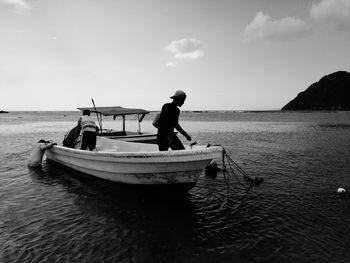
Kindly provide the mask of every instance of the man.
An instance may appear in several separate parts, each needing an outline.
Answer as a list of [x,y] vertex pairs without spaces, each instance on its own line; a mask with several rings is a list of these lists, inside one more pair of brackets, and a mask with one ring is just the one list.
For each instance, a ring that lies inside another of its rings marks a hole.
[[75,148],[79,141],[78,141],[81,129],[80,125],[75,127],[70,130],[65,134],[63,142],[63,146],[71,148]]
[[41,166],[43,157],[45,150],[50,148],[54,145],[56,145],[56,143],[52,143],[48,141],[42,139],[40,140],[39,140],[37,144],[32,151],[31,154],[30,158],[28,162],[28,166],[31,167],[39,167]]
[[181,90],[177,90],[174,95],[170,97],[174,100],[169,103],[164,104],[161,111],[158,121],[158,127],[157,140],[158,146],[160,151],[168,151],[169,147],[173,150],[181,150],[185,149],[184,145],[176,135],[174,131],[174,128],[179,132],[189,141],[191,141],[191,137],[182,129],[178,122],[180,111],[178,107],[180,107],[183,105],[186,98],[186,94]]
[[81,144],[81,149],[85,151],[88,147],[91,152],[95,149],[96,145],[96,139],[98,128],[96,125],[94,120],[90,116],[90,111],[88,110],[84,110],[83,112],[83,116],[80,117],[78,121],[78,127],[81,127],[81,137],[82,135]]

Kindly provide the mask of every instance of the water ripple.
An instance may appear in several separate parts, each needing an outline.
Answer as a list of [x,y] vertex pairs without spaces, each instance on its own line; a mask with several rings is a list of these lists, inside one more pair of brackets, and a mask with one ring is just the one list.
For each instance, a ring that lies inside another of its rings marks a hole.
[[[64,116],[54,116],[53,126],[41,115],[39,124],[24,124],[36,131],[21,132],[20,125],[26,122],[23,118],[15,121],[19,126],[13,126],[9,119],[6,126],[7,133],[0,133],[0,139],[5,150],[0,153],[0,262],[14,262],[298,262],[348,262],[350,258],[349,245],[350,218],[349,214],[350,204],[348,195],[340,196],[335,192],[338,187],[348,188],[350,184],[350,136],[348,126],[348,114],[275,114],[273,118],[287,118],[279,121],[260,120],[272,115],[249,113],[246,117],[225,115],[222,121],[214,122],[220,115],[211,115],[210,121],[196,121],[192,115],[185,116],[186,124],[194,137],[200,142],[222,144],[233,159],[252,177],[264,177],[264,183],[245,192],[249,184],[240,178],[243,187],[232,176],[228,187],[221,172],[215,177],[202,176],[195,187],[185,195],[162,196],[141,193],[130,188],[83,176],[70,170],[44,162],[42,169],[29,169],[25,164],[36,141],[42,138],[61,141],[67,125],[73,123],[76,116],[68,118],[62,129],[52,130]],[[195,115],[201,119],[206,115]]]

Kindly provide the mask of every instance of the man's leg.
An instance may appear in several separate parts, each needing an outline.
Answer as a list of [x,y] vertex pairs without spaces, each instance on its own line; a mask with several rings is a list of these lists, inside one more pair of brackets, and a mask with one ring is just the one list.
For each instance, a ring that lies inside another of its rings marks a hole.
[[89,150],[92,151],[95,149],[96,145],[96,133],[92,132],[89,132]]
[[157,141],[158,147],[160,151],[167,151],[169,147],[168,140],[166,136],[159,136],[158,134],[157,139]]
[[170,137],[172,137],[171,140],[170,148],[173,150],[184,150],[185,148],[181,141],[180,140],[177,136],[177,135],[174,134]]
[[81,148],[82,150],[86,150],[88,146],[88,137],[87,132],[83,132],[82,134],[81,143]]

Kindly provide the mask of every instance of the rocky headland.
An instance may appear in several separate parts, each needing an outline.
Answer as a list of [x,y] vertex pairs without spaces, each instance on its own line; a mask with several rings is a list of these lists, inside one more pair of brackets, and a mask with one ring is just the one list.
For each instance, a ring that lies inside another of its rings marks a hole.
[[323,77],[318,81],[309,86],[305,91],[301,92],[292,100],[283,107],[282,110],[350,110],[350,73],[345,71],[338,71]]

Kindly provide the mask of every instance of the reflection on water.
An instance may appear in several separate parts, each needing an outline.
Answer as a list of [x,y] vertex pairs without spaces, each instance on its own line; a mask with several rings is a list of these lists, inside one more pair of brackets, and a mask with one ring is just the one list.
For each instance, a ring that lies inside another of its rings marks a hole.
[[57,170],[55,166],[47,165],[41,170],[30,170],[31,181],[29,185],[35,189],[24,189],[36,196],[35,200],[28,199],[28,192],[25,196],[17,195],[8,206],[8,210],[16,210],[17,217],[8,216],[12,226],[6,226],[8,233],[8,240],[5,246],[5,259],[28,259],[35,258],[43,260],[53,258],[81,260],[86,258],[104,260],[112,259],[120,261],[134,257],[147,258],[160,259],[166,257],[172,257],[176,250],[187,247],[187,243],[191,241],[194,236],[193,230],[196,222],[193,216],[193,204],[187,195],[162,197],[150,194],[141,194],[126,187],[96,179],[79,177],[73,177],[64,170]]
[[[74,122],[76,116],[53,116],[52,127],[42,115],[36,123],[23,122],[22,124],[0,123],[0,252],[0,262],[214,262],[348,262],[350,258],[348,233],[350,229],[349,196],[340,197],[335,193],[338,187],[350,188],[350,145],[349,114],[315,114],[307,113],[271,114],[226,115],[216,122],[212,119],[199,121],[204,115],[186,113],[184,124],[198,142],[223,144],[231,157],[252,177],[264,177],[264,183],[246,194],[232,178],[229,192],[221,172],[217,178],[202,176],[197,185],[186,194],[160,195],[156,192],[146,192],[86,176],[60,166],[44,163],[43,169],[29,169],[25,164],[36,141],[42,138],[60,141],[68,126]],[[61,118],[69,118],[59,128]],[[35,116],[29,115],[27,119],[35,120]]]

